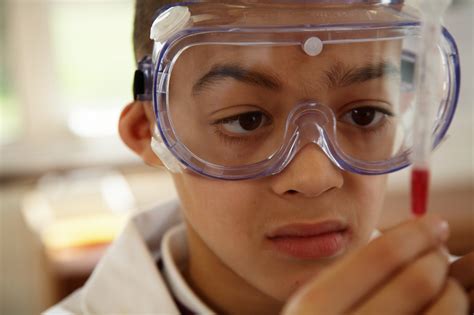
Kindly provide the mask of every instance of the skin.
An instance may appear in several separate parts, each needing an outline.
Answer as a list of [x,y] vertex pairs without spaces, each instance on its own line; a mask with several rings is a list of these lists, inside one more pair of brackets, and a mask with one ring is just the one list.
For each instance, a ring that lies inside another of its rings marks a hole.
[[[381,305],[395,305],[411,314],[426,312],[430,314],[466,314],[469,306],[466,292],[470,293],[472,306],[473,276],[471,270],[473,254],[467,255],[450,267],[441,248],[449,234],[446,222],[437,217],[428,215],[421,219],[411,220],[393,228],[375,241],[339,259],[337,263],[320,272],[319,276],[311,277],[304,286],[286,301],[279,301],[252,285],[252,278],[240,276],[215,254],[187,220],[190,257],[187,280],[201,298],[220,313],[237,314],[248,313],[263,314],[336,314],[340,313],[371,314]],[[125,107],[120,120],[119,129],[122,139],[150,165],[155,166],[162,165],[149,146],[150,137],[149,118],[152,114],[142,102],[135,102]],[[205,199],[182,190],[177,182],[180,198]],[[297,193],[288,194],[287,198],[301,198],[306,202],[312,199],[311,195],[304,196],[302,190]],[[185,173],[173,177],[179,177],[191,184],[191,174]],[[204,178],[194,178],[194,184],[204,185]],[[220,195],[215,193],[207,200],[217,202]],[[299,183],[312,178],[302,175],[299,179]],[[207,215],[208,207],[201,210],[202,217]],[[409,292],[409,298],[399,298]],[[216,236],[221,239],[226,234]],[[367,275],[377,275],[369,279]],[[347,297],[343,302],[340,297]],[[337,304],[340,309],[333,309]],[[182,205],[187,201],[181,199]],[[384,295],[378,291],[385,291]],[[407,238],[413,241],[406,242]]]
[[[332,264],[338,257],[316,261],[295,260],[281,257],[268,247],[266,236],[277,227],[294,223],[315,223],[338,218],[348,224],[352,232],[350,241],[344,254],[366,244],[377,222],[382,203],[386,180],[386,176],[362,176],[342,171],[335,167],[316,145],[308,145],[303,147],[291,164],[280,174],[262,179],[241,181],[223,181],[207,179],[189,172],[185,174],[173,176],[191,234],[198,238],[201,250],[207,250],[209,255],[214,254],[240,278],[277,303],[282,303],[303,283],[323,269]],[[206,136],[206,126],[200,123],[201,119],[192,120],[188,117],[200,116],[202,112],[219,111],[217,117],[229,116],[239,112],[262,108],[273,115],[275,122],[278,116],[273,104],[278,103],[278,110],[290,111],[297,100],[313,92],[323,102],[337,104],[336,112],[343,113],[348,98],[358,100],[372,88],[384,86],[383,80],[375,80],[358,85],[360,94],[354,95],[353,86],[334,89],[328,94],[316,75],[324,65],[329,69],[330,60],[363,65],[371,60],[365,56],[365,50],[359,49],[358,56],[346,54],[345,47],[340,46],[337,53],[329,49],[317,59],[306,56],[300,48],[265,51],[265,49],[239,51],[234,48],[194,49],[182,57],[175,67],[171,85],[180,87],[179,91],[171,91],[171,102],[175,105],[173,115],[176,128],[190,134],[181,135],[186,143],[188,138],[202,138]],[[196,96],[191,93],[193,84],[216,64],[224,64],[229,61],[245,63],[247,68],[257,64],[263,69],[272,67],[275,76],[282,80],[282,88],[276,91],[237,82],[230,78],[209,86]],[[314,91],[297,84],[297,75],[312,76],[317,83]],[[190,275],[212,269],[201,267],[191,258]],[[214,137],[202,144],[211,143],[209,150],[216,146],[227,146]],[[245,106],[242,110],[234,104],[253,104],[250,109]],[[269,105],[257,100],[259,95],[268,100]],[[218,96],[223,96],[206,107],[208,99],[215,100]],[[380,97],[391,98],[384,93],[376,93]],[[302,69],[292,74],[289,69]],[[281,67],[273,66],[284,63],[288,63]],[[347,60],[345,56],[351,56],[352,60]],[[204,208],[207,215],[201,215]],[[172,84],[181,81],[182,85]],[[195,267],[200,272],[193,272]]]
[[[316,145],[310,144],[301,148],[290,164],[279,174],[255,180],[235,181],[213,180],[188,171],[172,175],[179,196],[186,225],[190,258],[186,275],[187,280],[201,298],[219,313],[236,314],[269,314],[282,312],[286,314],[329,314],[350,313],[370,314],[391,302],[405,313],[418,313],[424,311],[438,315],[448,310],[450,314],[464,314],[467,309],[467,299],[460,285],[447,276],[449,265],[440,248],[449,235],[445,221],[428,216],[422,220],[412,220],[398,226],[367,246],[373,231],[379,222],[387,176],[363,176],[339,170]],[[322,259],[297,259],[284,256],[268,247],[267,235],[277,227],[294,223],[314,223],[336,218],[348,224],[351,236],[342,251],[333,257]],[[154,121],[150,103],[134,102],[125,109],[121,116],[119,131],[124,142],[150,165],[158,166],[163,165],[150,148],[150,139]],[[306,86],[297,83],[297,78],[286,77],[280,99],[290,107],[302,99],[317,97],[326,104],[341,104],[339,108],[344,108],[344,98],[354,97],[354,86],[312,91]],[[363,49],[348,52],[343,49],[329,50],[320,60],[321,64],[307,58],[292,58],[296,63],[291,65],[279,62],[280,55],[273,56],[282,77],[288,75],[315,74],[308,67],[317,68],[331,60],[363,64],[370,58]],[[173,100],[185,113],[185,104],[191,102],[192,85],[203,73],[198,66],[211,59],[206,52],[199,51],[176,69],[177,77],[172,79],[181,82],[180,91]],[[218,54],[223,61],[236,59],[231,51],[223,50]],[[400,299],[400,294],[407,292],[407,288],[426,288],[430,290],[411,290],[408,299]],[[255,87],[240,86],[235,92],[239,95]],[[183,120],[176,122],[189,125],[195,122]],[[290,73],[285,66],[300,70]],[[266,91],[259,90],[260,94],[270,96]],[[171,82],[172,90],[179,86]],[[251,59],[258,65],[262,60]],[[175,117],[186,117],[178,112]],[[189,80],[179,80],[181,75]]]

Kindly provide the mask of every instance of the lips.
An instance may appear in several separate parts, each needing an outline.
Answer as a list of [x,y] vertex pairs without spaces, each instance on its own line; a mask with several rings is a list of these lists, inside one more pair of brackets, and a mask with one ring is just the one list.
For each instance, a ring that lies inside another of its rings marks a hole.
[[343,251],[347,244],[349,231],[348,226],[341,221],[335,220],[330,221],[326,221],[313,224],[304,223],[292,224],[283,226],[276,229],[267,235],[267,239],[273,249],[282,254],[300,259],[315,259],[332,257]]

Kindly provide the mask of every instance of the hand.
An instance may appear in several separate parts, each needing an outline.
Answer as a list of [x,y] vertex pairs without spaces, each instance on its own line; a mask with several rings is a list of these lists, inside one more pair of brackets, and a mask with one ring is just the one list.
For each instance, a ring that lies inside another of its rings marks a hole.
[[474,313],[474,251],[459,259],[451,264],[450,268],[449,275],[458,281],[462,285],[464,289],[467,293],[470,301],[470,309],[471,313]]
[[447,223],[436,217],[428,215],[420,219],[412,220],[395,227],[363,248],[349,255],[323,272],[298,291],[288,302],[283,311],[283,315],[328,314],[415,314],[423,312],[430,314],[466,314],[468,305],[467,298],[457,281],[448,278],[448,260],[442,249],[442,245],[447,239],[449,233]]

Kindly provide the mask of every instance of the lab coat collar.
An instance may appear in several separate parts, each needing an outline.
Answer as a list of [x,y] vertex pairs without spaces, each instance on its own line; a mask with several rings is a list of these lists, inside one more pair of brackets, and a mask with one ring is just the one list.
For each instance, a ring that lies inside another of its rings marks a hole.
[[81,311],[85,314],[122,314],[126,313],[139,314],[180,314],[156,264],[160,254],[161,237],[172,226],[178,224],[181,220],[179,216],[179,206],[177,202],[172,202],[156,209],[138,214],[130,220],[119,237],[110,246],[85,285],[81,293]]

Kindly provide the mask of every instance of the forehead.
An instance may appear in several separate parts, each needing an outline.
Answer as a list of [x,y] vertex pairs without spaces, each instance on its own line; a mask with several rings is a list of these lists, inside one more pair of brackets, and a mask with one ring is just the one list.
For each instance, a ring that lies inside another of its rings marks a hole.
[[369,65],[379,64],[383,62],[398,67],[400,63],[401,41],[373,41],[373,42],[342,44],[332,44],[324,46],[323,51],[317,56],[310,56],[305,53],[301,46],[265,46],[261,45],[251,46],[223,45],[212,45],[208,44],[193,46],[183,51],[175,61],[172,73],[172,79],[180,78],[180,83],[187,82],[191,83],[208,73],[215,65],[237,64],[245,68],[268,73],[276,76],[283,82],[287,83],[304,78],[308,76],[313,77],[323,74],[338,65],[348,69]]

